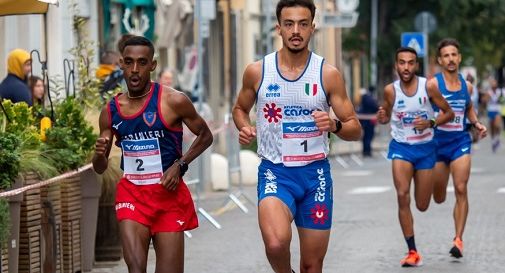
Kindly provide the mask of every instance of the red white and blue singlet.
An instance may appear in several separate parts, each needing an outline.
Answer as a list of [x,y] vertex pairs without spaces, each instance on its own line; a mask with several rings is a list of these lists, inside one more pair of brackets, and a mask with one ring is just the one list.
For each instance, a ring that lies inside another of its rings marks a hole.
[[163,118],[160,109],[160,102],[162,87],[157,83],[152,83],[151,88],[151,92],[142,109],[134,115],[126,116],[120,110],[118,99],[119,94],[109,102],[108,106],[111,128],[117,140],[116,145],[122,148],[121,168],[124,170],[124,177],[133,183],[139,185],[145,185],[159,183],[160,179],[165,171],[171,166],[176,159],[181,157],[182,151],[182,128],[171,128]]

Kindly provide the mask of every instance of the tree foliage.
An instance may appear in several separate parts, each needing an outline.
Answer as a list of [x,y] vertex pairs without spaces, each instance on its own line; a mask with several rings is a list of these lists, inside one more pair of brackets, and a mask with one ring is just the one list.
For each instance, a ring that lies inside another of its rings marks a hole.
[[[429,35],[429,54],[433,59],[436,55],[436,45],[441,38],[450,37],[459,40],[464,64],[476,66],[479,71],[483,72],[486,66],[499,67],[504,63],[505,57],[502,48],[505,43],[505,36],[501,32],[505,23],[505,1],[499,0],[431,0],[420,1],[412,0],[402,1],[380,0],[378,15],[378,50],[377,62],[379,70],[379,82],[389,82],[392,77],[391,73],[394,61],[394,52],[400,45],[401,32],[415,32],[414,19],[419,12],[428,11],[434,14],[437,20],[437,29]],[[363,53],[368,55],[370,51],[371,0],[362,0],[358,11],[360,15],[357,26],[344,31],[343,40],[343,46],[346,51]]]

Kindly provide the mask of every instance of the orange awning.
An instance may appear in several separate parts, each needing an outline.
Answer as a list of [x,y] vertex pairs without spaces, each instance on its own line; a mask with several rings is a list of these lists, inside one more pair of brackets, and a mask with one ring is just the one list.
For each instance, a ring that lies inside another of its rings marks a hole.
[[47,12],[49,4],[38,0],[0,0],[0,16],[11,15],[34,14],[43,14]]

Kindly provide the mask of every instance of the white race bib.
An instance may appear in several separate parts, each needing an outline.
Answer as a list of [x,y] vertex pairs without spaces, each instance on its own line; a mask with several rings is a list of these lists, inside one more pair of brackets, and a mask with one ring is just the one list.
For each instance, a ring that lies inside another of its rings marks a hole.
[[414,120],[418,117],[422,119],[427,120],[429,115],[423,111],[422,112],[412,113],[405,113],[405,115],[401,117],[401,121],[402,125],[405,130],[405,137],[408,142],[414,144],[424,142],[432,136],[432,129],[428,128],[424,130],[419,130],[415,128],[414,124]]
[[[439,130],[448,131],[463,131],[464,127],[464,122],[465,122],[464,118],[465,112],[462,111],[464,110],[457,109],[453,109],[455,116],[452,120],[444,124],[439,125],[438,128]],[[438,117],[438,112],[437,115]]]
[[123,155],[123,160],[124,174],[123,176],[133,183],[139,185],[146,185],[159,183],[163,173],[162,163],[160,149],[158,139],[146,139],[144,140],[124,140],[121,142]]
[[325,135],[319,130],[314,121],[294,122],[283,122],[282,127],[283,132],[282,143],[282,161],[285,166],[303,166],[315,161],[326,158],[324,147],[324,139]]

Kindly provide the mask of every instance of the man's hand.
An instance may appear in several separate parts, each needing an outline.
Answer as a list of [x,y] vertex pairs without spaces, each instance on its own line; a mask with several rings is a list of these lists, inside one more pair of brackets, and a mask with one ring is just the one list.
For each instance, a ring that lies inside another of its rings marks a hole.
[[249,126],[245,126],[241,128],[239,134],[239,143],[242,145],[247,145],[251,144],[251,143],[254,138],[256,138],[256,127]]
[[414,128],[415,128],[420,131],[424,130],[425,129],[430,128],[431,124],[431,121],[429,120],[424,119],[418,116],[417,115],[413,122]]
[[334,121],[330,118],[328,113],[323,111],[317,110],[312,112],[312,116],[314,119],[316,125],[321,132],[329,132],[334,131],[336,130],[335,126]]
[[160,181],[160,184],[168,190],[172,191],[176,189],[181,180],[180,173],[180,167],[178,163],[175,163],[167,169],[163,175]]
[[384,124],[388,122],[388,118],[387,118],[385,109],[381,106],[380,106],[378,111],[377,112],[376,116],[379,123]]
[[484,125],[479,122],[475,122],[477,123],[474,123],[474,127],[478,130],[479,139],[481,139],[487,136],[487,129]]
[[95,145],[95,155],[100,156],[105,156],[107,151],[110,139],[107,137],[101,137],[97,139]]

